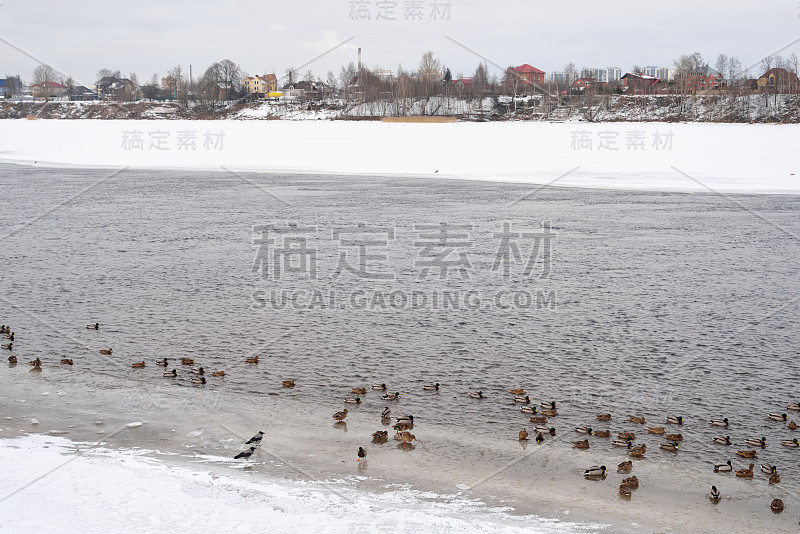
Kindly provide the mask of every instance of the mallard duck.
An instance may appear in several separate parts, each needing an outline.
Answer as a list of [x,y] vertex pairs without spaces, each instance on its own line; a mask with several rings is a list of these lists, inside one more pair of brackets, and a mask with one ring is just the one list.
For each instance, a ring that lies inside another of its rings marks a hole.
[[781,445],[785,447],[795,448],[800,447],[800,443],[797,438],[795,438],[791,440],[783,440],[781,441]]
[[720,500],[721,496],[720,492],[719,491],[716,486],[712,486],[709,495],[709,499],[716,502]]
[[629,498],[632,496],[632,492],[630,488],[626,487],[627,486],[620,485],[618,490],[619,494],[623,497]]
[[579,426],[574,428],[577,433],[592,435],[592,429],[591,427],[581,426]]
[[415,435],[414,435],[407,431],[401,431],[403,432],[398,432],[398,435],[403,443],[411,443],[411,441],[415,441],[416,439]]
[[593,434],[595,437],[604,438],[608,438],[611,436],[611,432],[608,430],[597,430],[599,431],[594,431]]
[[396,419],[397,423],[412,424],[414,423],[414,416],[412,415],[404,415],[406,416],[401,416],[397,418]]
[[714,465],[714,472],[729,472],[733,470],[731,461],[729,460],[724,463],[719,463]]
[[357,457],[358,457],[357,461],[360,463],[366,461],[367,452],[366,451],[363,447],[359,447],[357,453]]
[[596,414],[596,419],[600,421],[607,421],[612,419],[612,415],[610,414],[598,414],[597,416]]
[[784,509],[784,504],[782,500],[778,498],[775,498],[770,505],[771,510],[775,513],[779,513],[783,511]]
[[679,433],[675,434],[665,434],[663,438],[669,441],[680,441],[684,440],[682,434]]
[[8,339],[13,342],[15,339],[15,333],[13,332],[9,333],[11,334],[6,334],[4,339]]
[[163,373],[163,377],[173,378],[177,377],[177,372],[174,368],[171,372],[165,372]]
[[388,439],[388,431],[377,431],[372,434],[372,437],[373,441],[387,441]]
[[645,423],[645,419],[644,417],[636,416],[629,416],[628,419],[630,422],[638,424],[643,424]]
[[780,474],[776,473],[772,473],[771,475],[770,473],[768,480],[770,484],[773,484],[780,483],[781,479],[781,478]]
[[341,411],[336,412],[333,416],[334,419],[338,421],[342,421],[346,418],[348,411],[347,409],[344,409]]
[[784,422],[788,420],[788,415],[785,413],[781,414],[768,414],[768,417],[770,420]]
[[193,365],[194,363],[194,359],[186,358],[181,358],[181,361],[182,365]]
[[99,350],[99,353],[102,355],[111,355],[113,351],[112,347],[107,349],[103,349]]
[[190,373],[192,374],[199,375],[204,375],[205,373],[203,366],[198,368],[195,368],[191,369]]
[[665,433],[665,428],[663,427],[648,427],[647,430],[649,433],[654,434],[660,435]]
[[73,361],[74,360],[65,358],[60,360],[60,363],[66,365],[73,365]]
[[254,443],[258,445],[262,442],[264,434],[264,431],[260,431],[257,433],[247,441],[246,440],[245,445],[251,444]]
[[580,441],[577,441],[573,442],[573,448],[584,449],[589,449],[590,445],[588,440],[584,440]]
[[541,443],[544,441],[544,437],[542,433],[541,432],[537,432],[537,434],[535,440],[537,443]]
[[384,419],[388,418],[391,413],[391,409],[389,407],[385,407],[382,412],[380,416]]
[[530,399],[527,395],[523,397],[515,397],[514,399],[515,403],[530,404]]
[[367,391],[365,387],[357,387],[355,388],[351,388],[351,393],[354,394],[366,394]]
[[392,428],[398,431],[411,430],[414,426],[413,422],[405,421],[403,422],[399,422],[395,424]]
[[386,384],[380,384],[378,385],[372,385],[371,388],[373,390],[386,390],[387,388]]
[[513,395],[525,395],[525,390],[520,388],[516,388],[518,389],[509,389],[508,392],[509,393]]
[[606,466],[602,465],[603,466],[592,466],[584,471],[584,476],[589,477],[604,477],[606,474]]
[[624,486],[633,489],[635,489],[639,487],[639,482],[638,478],[634,475],[634,476],[627,477],[621,481],[621,486]]
[[27,363],[30,365],[34,367],[41,367],[42,363],[40,359],[40,358],[37,357],[37,358]]
[[629,455],[633,457],[641,457],[645,455],[647,450],[647,448],[645,444],[643,444],[633,448],[629,451]]
[[667,451],[672,452],[678,452],[678,451],[680,447],[678,443],[676,442],[670,443],[666,442],[660,444],[660,448]]
[[521,413],[536,414],[538,409],[534,406],[524,406],[522,407],[521,408]]
[[13,343],[7,343],[9,344],[4,344],[0,345],[0,348],[7,350],[13,350]]
[[722,418],[724,419],[718,419],[710,421],[710,425],[715,426],[724,427],[728,427],[729,422],[727,418]]
[[143,368],[146,366],[145,361],[141,361],[143,362],[137,362],[132,364],[132,367],[135,368]]
[[168,363],[168,359],[167,358],[163,358],[163,360],[159,360],[155,361],[155,364],[160,366],[167,367]]
[[287,388],[291,388],[295,387],[295,381],[293,380],[283,380],[282,383],[282,387]]
[[611,442],[612,446],[617,447],[622,447],[629,448],[629,450],[632,446],[632,441],[628,440],[622,440],[618,439]]
[[529,418],[530,423],[541,424],[546,424],[547,422],[547,417],[541,416],[534,416]]
[[389,393],[385,394],[380,397],[384,400],[398,400],[400,395],[402,395],[398,392],[393,393],[395,394]]
[[763,437],[759,439],[755,438],[749,438],[745,440],[745,444],[752,446],[759,446],[763,448],[765,448],[767,443],[765,437]]
[[88,324],[86,325],[86,329],[91,329],[98,330],[99,328],[99,323],[96,323],[92,324]]
[[529,434],[525,428],[523,428],[519,433],[519,439],[520,441],[524,441],[528,439],[528,436]]
[[743,458],[756,458],[757,454],[755,450],[740,450],[736,452],[736,456],[737,455]]
[[206,384],[206,378],[203,376],[199,376],[201,377],[195,377],[191,379],[191,382],[194,384]]
[[554,428],[549,428],[545,426],[535,426],[535,431],[543,433],[550,434],[551,436],[555,436],[556,434],[556,429]]
[[731,445],[731,440],[729,436],[717,436],[712,438],[715,443],[725,445]]
[[796,430],[798,427],[797,423],[793,420],[791,421],[790,421],[787,427],[790,430]]
[[349,404],[359,404],[361,403],[361,399],[358,397],[354,398],[346,398],[344,401],[344,403]]
[[224,377],[225,375],[225,371],[223,370],[219,371],[213,371],[211,374],[212,377]]
[[676,424],[681,425],[683,424],[683,420],[682,416],[668,416],[667,419],[667,423],[670,424]]
[[469,392],[468,395],[469,397],[479,399],[485,398],[481,390],[476,392]]
[[245,359],[245,363],[254,364],[258,364],[259,362],[259,357],[257,356],[253,356],[255,357],[249,357]]
[[6,333],[11,329],[6,329],[8,328],[4,325],[0,325],[0,334],[5,333]]
[[552,410],[556,410],[557,409],[557,405],[555,401],[551,401],[553,402],[544,402],[540,403],[540,407],[543,408]]
[[771,475],[769,474],[777,473],[777,469],[776,466],[773,466],[765,464],[761,464],[760,467],[761,471],[766,474]]
[[252,446],[249,449],[242,452],[233,457],[235,458],[233,459],[248,458],[254,453],[256,448]]
[[793,404],[788,404],[786,407],[787,409],[796,411],[800,411],[800,403],[795,403]]
[[435,383],[433,384],[429,384],[423,385],[423,390],[428,391],[437,391],[441,388],[439,383]]
[[624,473],[628,473],[632,470],[633,464],[631,461],[624,461],[619,464],[618,465],[618,472]]
[[8,362],[11,364],[16,364],[17,362],[17,357],[13,355],[12,355],[8,357]]
[[544,415],[550,417],[554,417],[558,415],[558,414],[557,410],[549,409],[544,409],[540,412]]
[[635,433],[631,432],[620,432],[622,433],[618,433],[617,437],[620,439],[627,439],[632,440],[632,441],[636,439]]

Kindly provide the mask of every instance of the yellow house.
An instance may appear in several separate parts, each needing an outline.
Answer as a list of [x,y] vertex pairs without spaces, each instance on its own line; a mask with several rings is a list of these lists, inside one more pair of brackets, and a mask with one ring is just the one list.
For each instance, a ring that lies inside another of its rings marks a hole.
[[248,94],[258,94],[262,98],[269,93],[277,90],[277,79],[275,74],[267,74],[262,76],[257,75],[245,78],[243,84],[244,89],[246,90]]

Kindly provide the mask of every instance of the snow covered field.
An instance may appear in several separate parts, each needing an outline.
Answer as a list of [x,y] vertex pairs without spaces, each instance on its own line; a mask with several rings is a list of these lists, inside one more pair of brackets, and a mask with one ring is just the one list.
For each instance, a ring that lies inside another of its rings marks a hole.
[[364,175],[388,175],[500,181],[584,187],[709,192],[800,193],[800,125],[699,124],[665,123],[551,123],[527,122],[430,124],[397,124],[351,121],[179,121],[1,120],[0,125],[3,140],[0,161],[41,165],[122,168],[155,168]]

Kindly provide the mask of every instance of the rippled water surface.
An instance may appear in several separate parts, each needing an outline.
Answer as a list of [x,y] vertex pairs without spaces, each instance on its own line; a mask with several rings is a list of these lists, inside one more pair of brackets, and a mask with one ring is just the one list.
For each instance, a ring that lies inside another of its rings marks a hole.
[[[796,196],[744,196],[565,189],[477,182],[213,173],[37,169],[0,166],[1,320],[16,330],[15,352],[22,362],[40,356],[44,371],[32,375],[24,364],[0,369],[0,382],[6,385],[2,408],[12,419],[39,418],[49,428],[72,427],[73,436],[93,436],[92,420],[102,415],[122,421],[145,414],[153,428],[178,427],[179,440],[143,431],[121,443],[226,455],[242,445],[224,429],[269,427],[276,447],[317,477],[348,471],[355,447],[370,444],[370,473],[387,481],[407,478],[453,489],[459,482],[469,487],[514,461],[510,468],[479,484],[487,493],[528,510],[539,505],[558,514],[566,502],[591,517],[598,508],[632,528],[644,522],[687,529],[694,516],[713,518],[691,528],[724,531],[728,517],[790,532],[800,514],[800,450],[780,447],[778,441],[800,436],[766,414],[787,412],[785,404],[798,401],[797,314],[800,202]],[[591,464],[615,465],[626,457],[602,438],[592,438],[589,452],[571,449],[576,424],[636,433],[652,450],[634,471],[644,483],[629,504],[616,496],[617,475],[596,484],[579,476]],[[415,414],[417,445],[410,453],[370,443],[370,433],[381,428],[379,392],[368,391],[361,405],[351,405],[345,427],[332,427],[332,416],[353,387],[384,383],[402,394],[392,412]],[[557,401],[560,415],[549,420],[559,433],[543,445],[521,448],[515,437],[523,426],[532,427],[505,390],[522,387],[535,403]],[[735,458],[747,438],[763,436],[769,443],[754,462],[778,465],[783,481],[772,487],[760,472],[751,482],[711,474],[710,464]],[[153,359],[183,357],[227,374],[200,387],[190,385],[188,367],[171,362],[181,375],[175,382],[163,378]],[[644,415],[648,426],[665,426],[685,437],[678,455],[658,450],[659,438],[627,420],[628,415]],[[728,499],[712,509],[704,497],[713,482]],[[774,517],[767,507],[774,496],[787,501],[786,513]],[[714,430],[706,421],[727,416],[731,428]],[[735,444],[728,448],[713,444],[711,437],[728,434]],[[667,414],[684,416],[684,426],[664,425]],[[440,392],[422,392],[423,383],[441,383]],[[614,414],[609,424],[594,420],[601,411]],[[479,389],[487,398],[474,401],[465,394]],[[287,377],[297,381],[294,390],[280,387]],[[100,321],[100,331],[85,330],[85,323]],[[63,356],[75,360],[72,367],[58,365]],[[131,369],[131,363],[145,360],[146,369]],[[246,364],[244,358],[257,355],[259,365]],[[113,346],[110,358],[96,351]]]

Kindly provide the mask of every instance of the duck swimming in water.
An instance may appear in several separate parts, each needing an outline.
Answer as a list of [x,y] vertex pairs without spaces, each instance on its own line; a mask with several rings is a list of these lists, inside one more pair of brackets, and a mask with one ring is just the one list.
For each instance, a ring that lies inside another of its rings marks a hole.
[[556,434],[556,429],[554,428],[550,428],[543,426],[535,426],[535,431],[543,433],[550,434],[551,436],[555,436]]
[[166,357],[162,359],[164,360],[159,360],[155,361],[155,364],[160,366],[167,367],[168,363],[168,359]]
[[676,442],[672,442],[674,443],[661,443],[660,446],[661,449],[671,452],[678,452],[678,451],[680,447],[678,443]]
[[800,403],[794,403],[792,404],[788,404],[786,407],[787,409],[796,411],[800,411]]
[[645,423],[645,419],[644,417],[636,416],[631,416],[627,418],[630,422],[638,424],[643,424]]
[[523,397],[515,397],[514,399],[515,403],[528,404],[531,402],[529,396],[525,396]]
[[755,450],[740,450],[736,452],[737,455],[743,458],[756,458],[757,454]]
[[721,496],[720,492],[719,491],[716,486],[712,486],[709,495],[709,499],[715,502],[720,500]]
[[770,475],[774,473],[777,473],[777,469],[776,466],[772,466],[765,464],[761,464],[760,467],[761,471],[766,474]]
[[714,472],[730,472],[733,470],[731,461],[729,460],[724,463],[721,463],[715,464],[714,468]]
[[524,441],[528,439],[528,436],[529,434],[525,428],[523,428],[519,433],[519,439],[520,441]]
[[282,383],[282,387],[287,388],[291,388],[295,387],[295,381],[293,380],[283,380]]
[[509,389],[508,392],[509,393],[513,395],[524,395],[526,394],[524,389],[518,388],[514,389]]
[[99,330],[99,323],[95,323],[93,324],[88,324],[86,325],[86,329],[90,329]]
[[0,348],[7,350],[13,350],[13,343],[8,343],[10,344],[4,344],[0,345]]
[[683,424],[683,420],[682,416],[668,416],[667,419],[667,423],[670,424],[676,424],[681,425]]
[[181,358],[181,364],[184,365],[193,365],[194,363],[194,359],[188,358]]
[[722,418],[724,419],[719,419],[713,420],[709,423],[711,426],[728,427],[729,423],[728,419],[726,418]]
[[540,432],[538,432],[536,436],[535,440],[537,443],[541,443],[544,441],[544,437],[542,433]]
[[715,443],[725,445],[731,445],[731,440],[729,436],[717,436],[712,438]]
[[201,377],[195,377],[191,379],[191,382],[194,384],[206,384],[206,378],[203,376],[199,376]]
[[749,468],[747,469],[737,470],[735,471],[735,475],[736,477],[745,478],[752,478],[753,476],[753,472],[754,464],[750,464]]
[[608,430],[596,430],[598,431],[593,431],[593,435],[597,437],[604,438],[608,438],[611,436],[611,432]]
[[224,377],[225,375],[225,371],[223,370],[219,370],[221,371],[213,371],[211,374],[212,377]]
[[333,416],[334,419],[338,421],[342,421],[346,418],[348,411],[349,410],[345,409],[344,410],[336,412]]
[[346,398],[344,401],[344,403],[349,404],[359,404],[362,402],[360,398],[358,397],[354,398]]
[[524,406],[522,407],[521,408],[521,413],[536,414],[538,409],[534,406]]
[[60,363],[66,365],[73,365],[73,361],[74,360],[65,358],[60,360]]
[[583,441],[579,441],[573,442],[573,448],[584,449],[589,449],[590,445],[588,440],[581,440]]
[[423,390],[428,391],[437,391],[441,388],[439,383],[434,383],[436,384],[431,384],[423,385]]
[[373,390],[386,390],[387,388],[386,384],[380,384],[378,385],[372,385],[371,388]]
[[171,372],[167,372],[163,373],[163,377],[172,378],[178,377],[177,376],[177,372],[174,368]]
[[540,403],[540,407],[543,408],[552,410],[556,410],[557,409],[557,405],[555,401],[551,401],[553,402],[544,402]]
[[596,414],[596,419],[600,421],[607,421],[612,419],[612,418],[611,414],[598,414],[597,416]]
[[682,434],[678,433],[676,434],[665,434],[664,437],[667,441],[681,441],[684,439],[683,438]]
[[638,478],[634,475],[635,476],[626,477],[626,478],[622,480],[621,485],[629,488],[636,489],[639,487],[639,482]]
[[618,465],[618,472],[623,473],[627,473],[631,471],[634,464],[630,461],[624,461],[619,464]]
[[254,364],[258,364],[259,362],[259,357],[257,356],[253,356],[255,357],[249,357],[245,359],[245,363]]
[[143,368],[146,366],[145,361],[140,361],[142,362],[137,362],[132,364],[132,367],[135,368]]
[[660,435],[665,433],[665,428],[663,427],[648,427],[647,429],[648,433]]
[[581,426],[579,426],[574,428],[577,433],[592,435],[593,432],[591,427]]
[[745,444],[752,446],[759,446],[763,448],[766,447],[767,442],[765,437],[763,437],[759,439],[753,438],[749,438],[745,440]]
[[624,447],[630,449],[632,446],[632,441],[630,440],[624,440],[616,439],[611,442],[612,446],[617,447]]
[[366,394],[367,391],[365,387],[357,387],[355,388],[351,388],[351,393],[354,394]]
[[391,410],[388,406],[383,409],[381,416],[384,419],[388,418],[391,413]]
[[398,392],[393,393],[395,394],[389,393],[385,394],[380,397],[384,400],[398,400],[400,395],[402,395]]
[[204,368],[202,367],[198,368],[193,368],[190,372],[191,374],[200,375],[204,375],[205,373]]
[[113,351],[112,347],[107,349],[103,349],[99,350],[99,353],[102,355],[111,355]]
[[12,355],[8,357],[8,362],[11,364],[16,364],[17,362],[17,357],[14,355]]
[[770,420],[784,422],[788,420],[788,415],[785,413],[781,414],[769,414],[768,417]]
[[485,397],[484,396],[481,390],[477,392],[469,392],[468,395],[469,397],[478,399],[482,399]]
[[770,506],[771,510],[775,513],[779,513],[783,511],[784,509],[784,504],[782,500],[778,498],[777,498],[772,501],[772,502]]
[[800,443],[797,438],[795,438],[791,440],[783,440],[781,441],[781,445],[785,447],[794,448],[800,447]]

